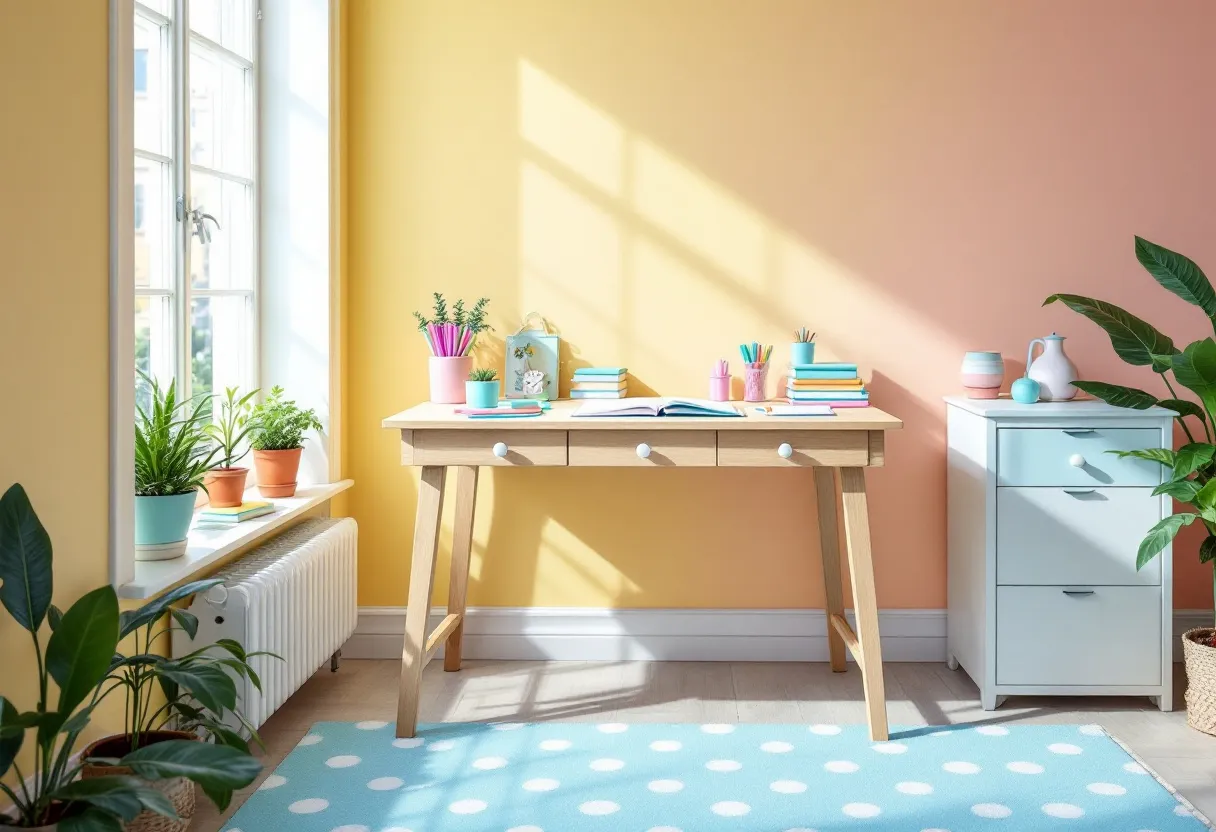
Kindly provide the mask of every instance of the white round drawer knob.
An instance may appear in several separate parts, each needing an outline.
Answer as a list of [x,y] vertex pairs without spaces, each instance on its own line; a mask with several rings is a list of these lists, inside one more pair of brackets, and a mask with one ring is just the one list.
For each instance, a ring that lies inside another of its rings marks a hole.
[[780,457],[784,459],[790,459],[793,454],[793,447],[788,443],[783,443],[778,446],[777,452]]
[[1069,457],[1069,464],[1074,467],[1080,468],[1085,466],[1086,462],[1084,457],[1080,454],[1074,454]]
[[492,452],[495,457],[504,458],[507,456],[509,449],[507,444],[502,442],[496,442],[492,448]]
[[652,449],[647,443],[640,443],[636,449],[637,456],[642,459],[646,459],[650,457]]

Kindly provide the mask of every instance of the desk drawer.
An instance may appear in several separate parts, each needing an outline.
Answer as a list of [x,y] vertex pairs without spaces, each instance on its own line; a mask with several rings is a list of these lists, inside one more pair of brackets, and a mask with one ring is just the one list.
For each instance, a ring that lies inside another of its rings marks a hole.
[[1161,447],[1160,430],[1149,428],[1069,428],[1001,428],[998,432],[998,486],[1154,486],[1160,483],[1162,467],[1157,463],[1133,458],[1121,459],[1108,451]]
[[1158,587],[1109,587],[1105,586],[1051,587],[1002,586],[997,588],[996,682],[1000,685],[1138,685],[1153,686],[1161,683],[1162,657],[1162,596]]
[[[516,467],[531,466],[567,466],[567,435],[565,431],[540,430],[441,430],[415,430],[412,435],[413,449],[411,465],[459,465]],[[501,457],[495,454],[495,446],[500,443],[506,446],[506,453]]]
[[[772,430],[749,430],[719,431],[717,437],[717,465],[725,467],[805,467],[813,466],[862,467],[870,464],[869,434],[865,431],[801,430],[776,429]],[[781,455],[781,445],[789,445],[790,454],[787,458]]]
[[569,466],[694,467],[712,467],[716,465],[717,456],[715,431],[709,430],[693,431],[673,430],[576,430],[569,433]]

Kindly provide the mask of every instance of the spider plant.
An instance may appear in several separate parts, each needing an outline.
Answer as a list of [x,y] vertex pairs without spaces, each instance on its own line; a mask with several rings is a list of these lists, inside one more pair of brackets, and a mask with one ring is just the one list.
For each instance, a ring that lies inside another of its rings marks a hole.
[[212,465],[216,451],[208,448],[206,428],[207,417],[204,411],[208,403],[208,397],[178,401],[175,381],[171,381],[167,389],[162,389],[156,379],[138,370],[141,379],[150,387],[151,397],[149,411],[138,405],[135,429],[135,496],[170,496],[191,493],[204,485],[204,477]]
[[241,447],[248,436],[258,428],[259,418],[254,414],[251,400],[259,393],[257,389],[238,397],[240,388],[233,387],[225,389],[225,396],[220,402],[220,419],[216,422],[206,425],[205,430],[215,442],[221,455],[218,467],[222,469],[232,469],[250,450],[249,446]]

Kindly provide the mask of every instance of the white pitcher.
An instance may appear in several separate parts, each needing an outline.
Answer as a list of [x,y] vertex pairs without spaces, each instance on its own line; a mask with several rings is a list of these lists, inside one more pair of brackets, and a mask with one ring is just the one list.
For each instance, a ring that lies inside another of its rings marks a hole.
[[[1028,365],[1027,376],[1040,384],[1040,401],[1062,401],[1074,399],[1078,391],[1073,383],[1078,377],[1076,367],[1066,355],[1063,348],[1064,337],[1054,333],[1044,337],[1032,340],[1029,345],[1027,360]],[[1044,348],[1038,358],[1033,358],[1036,343]]]

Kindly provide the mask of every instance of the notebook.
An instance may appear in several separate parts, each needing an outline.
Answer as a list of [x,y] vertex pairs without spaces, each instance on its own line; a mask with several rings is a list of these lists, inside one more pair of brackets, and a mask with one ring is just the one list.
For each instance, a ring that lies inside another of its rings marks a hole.
[[587,400],[571,415],[577,417],[599,417],[632,416],[654,417],[665,416],[697,416],[742,417],[742,413],[730,403],[688,398],[635,397],[611,401]]
[[758,407],[753,409],[757,412],[771,416],[835,416],[834,412],[831,406],[814,404],[815,405],[778,405]]
[[617,390],[586,390],[579,388],[571,389],[570,396],[573,399],[623,399],[627,396],[624,388]]
[[256,517],[271,513],[275,510],[274,506],[268,502],[256,501],[258,502],[246,502],[239,506],[226,508],[208,508],[200,512],[200,519],[207,522],[216,523],[234,524]]
[[573,390],[584,391],[611,391],[613,392],[626,389],[627,385],[626,379],[606,381],[594,381],[590,380],[586,377],[576,377],[574,379],[574,385]]

